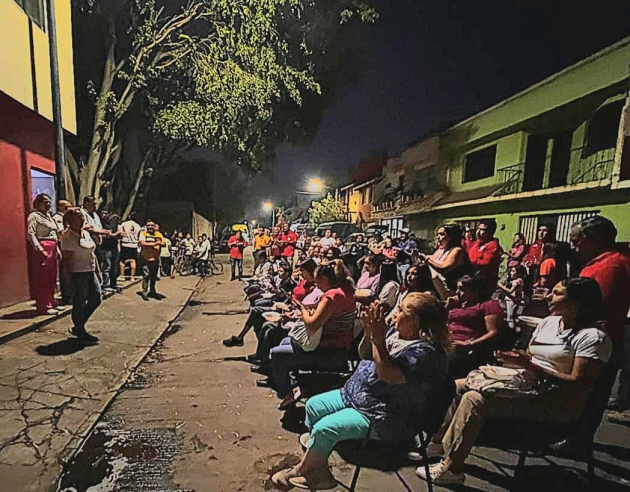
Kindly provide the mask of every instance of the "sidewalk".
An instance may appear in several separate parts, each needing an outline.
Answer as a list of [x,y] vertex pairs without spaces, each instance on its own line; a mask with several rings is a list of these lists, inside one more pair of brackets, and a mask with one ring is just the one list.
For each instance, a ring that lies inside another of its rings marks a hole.
[[[70,307],[58,315],[41,315],[37,314],[34,300],[31,300],[5,307],[0,309],[0,345],[26,334],[37,330],[47,325],[55,320],[69,315],[71,311]],[[118,281],[118,287],[124,290],[140,282],[140,279],[132,280],[128,281],[120,279]],[[107,294],[105,298],[111,297],[112,294]],[[59,293],[56,297],[60,299]]]
[[70,318],[55,319],[39,332],[23,336],[3,345],[0,350],[0,475],[2,479],[1,490],[37,492],[49,490],[59,474],[62,465],[78,446],[132,372],[170,324],[180,313],[195,289],[198,279],[194,277],[178,278],[174,280],[164,279],[158,283],[158,291],[167,297],[161,301],[143,302],[137,294],[138,288],[131,288],[104,301],[88,324],[88,330],[101,338],[100,346],[82,347],[76,340],[67,337],[67,330],[71,325]]

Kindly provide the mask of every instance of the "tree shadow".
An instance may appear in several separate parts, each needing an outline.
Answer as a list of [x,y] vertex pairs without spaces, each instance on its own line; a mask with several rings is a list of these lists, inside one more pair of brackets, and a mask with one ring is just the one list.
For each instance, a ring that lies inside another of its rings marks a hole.
[[237,310],[215,311],[206,311],[202,312],[203,315],[212,316],[219,316],[226,315],[224,316],[237,315],[248,314],[248,310],[238,309]]
[[35,350],[39,355],[46,356],[54,356],[71,355],[84,349],[86,345],[76,338],[68,338],[46,345],[41,345],[35,348]]
[[36,309],[31,309],[27,310],[23,310],[10,313],[3,315],[0,319],[5,320],[13,320],[32,319],[40,316]]

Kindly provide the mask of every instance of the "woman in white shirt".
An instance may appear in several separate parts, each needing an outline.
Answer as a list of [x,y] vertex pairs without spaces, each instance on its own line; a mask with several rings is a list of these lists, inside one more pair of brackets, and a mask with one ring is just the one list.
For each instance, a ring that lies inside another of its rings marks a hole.
[[34,250],[31,256],[32,288],[38,314],[44,314],[55,315],[59,313],[54,295],[56,286],[59,258],[57,245],[59,232],[57,224],[50,213],[52,202],[51,198],[45,194],[38,194],[33,201],[34,211],[27,217],[27,234],[29,242]]
[[387,306],[386,313],[388,313],[393,309],[396,304],[398,295],[400,290],[400,285],[398,282],[398,273],[395,263],[382,263],[380,271],[379,284],[377,289],[378,295],[378,300],[383,304]]
[[[440,484],[464,482],[463,466],[486,417],[493,417],[549,423],[576,422],[581,415],[588,396],[595,382],[611,355],[612,347],[610,338],[596,326],[602,311],[602,294],[598,284],[594,279],[580,277],[566,280],[557,284],[548,297],[551,315],[542,321],[533,334],[527,352],[497,352],[497,358],[507,366],[525,369],[533,376],[552,384],[555,388],[517,401],[507,398],[493,397],[485,393],[469,389],[465,379],[457,380],[457,395],[441,430],[433,439],[434,444],[443,446],[444,460],[430,467],[430,472],[434,482]],[[424,467],[416,469],[419,475],[425,479]]]
[[64,217],[68,225],[68,229],[63,234],[61,241],[64,266],[71,273],[73,293],[72,319],[74,326],[69,330],[71,335],[78,338],[82,343],[90,345],[98,344],[99,339],[86,331],[85,326],[88,320],[101,303],[101,282],[97,275],[97,266],[95,254],[96,244],[88,231],[83,229],[84,223],[84,217],[80,210],[74,209],[67,212]]

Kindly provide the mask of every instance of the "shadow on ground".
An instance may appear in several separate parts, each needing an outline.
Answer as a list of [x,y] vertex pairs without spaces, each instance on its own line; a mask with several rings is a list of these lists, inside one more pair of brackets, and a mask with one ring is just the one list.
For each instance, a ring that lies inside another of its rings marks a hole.
[[68,338],[63,340],[52,343],[48,345],[41,345],[35,348],[35,350],[39,355],[46,356],[54,356],[69,355],[81,351],[87,346],[75,338]]

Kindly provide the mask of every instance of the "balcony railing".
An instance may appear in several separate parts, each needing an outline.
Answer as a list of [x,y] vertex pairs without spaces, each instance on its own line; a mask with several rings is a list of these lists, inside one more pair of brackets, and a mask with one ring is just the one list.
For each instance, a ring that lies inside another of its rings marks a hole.
[[[612,148],[597,152],[586,158],[581,160],[578,168],[570,180],[569,184],[574,185],[605,180],[610,178],[612,174],[612,169],[614,161],[616,149]],[[576,150],[582,151],[582,148]]]
[[497,170],[497,183],[502,185],[495,193],[495,195],[505,195],[517,193],[521,191],[523,182],[524,167],[522,163]]

